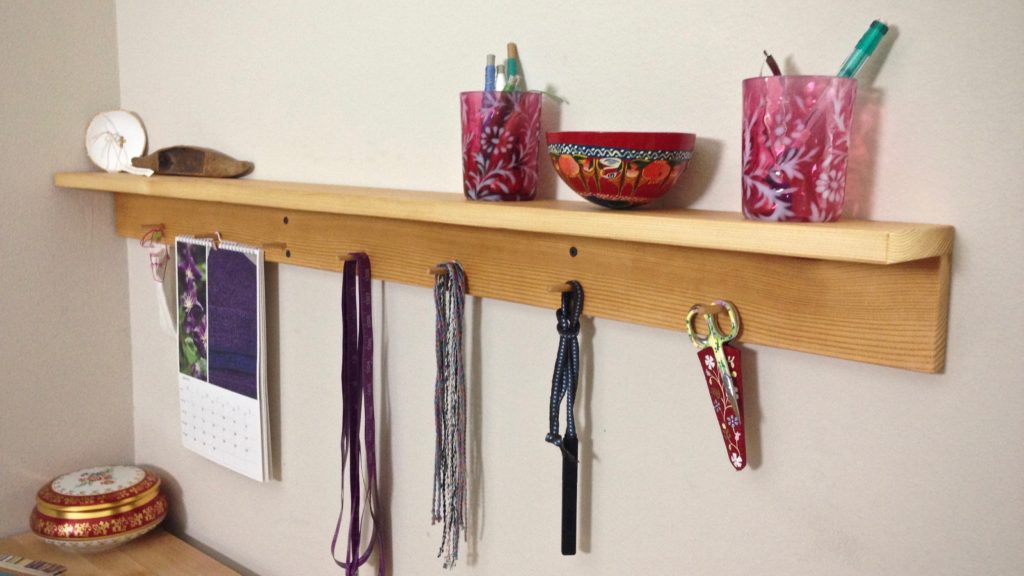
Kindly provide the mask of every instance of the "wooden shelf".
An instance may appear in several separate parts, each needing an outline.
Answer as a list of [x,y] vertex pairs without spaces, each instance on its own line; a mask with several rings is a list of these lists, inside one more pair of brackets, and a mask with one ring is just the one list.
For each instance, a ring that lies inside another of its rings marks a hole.
[[225,566],[167,532],[158,528],[152,532],[124,545],[102,552],[77,552],[46,544],[40,537],[28,532],[0,540],[0,554],[11,554],[25,558],[62,564],[68,568],[67,574],[74,576],[110,576],[127,575],[168,576],[238,576],[237,572]]
[[825,225],[756,222],[744,220],[739,213],[683,210],[613,211],[582,202],[564,201],[541,201],[501,204],[468,201],[460,194],[234,179],[211,179],[168,177],[141,178],[124,174],[92,173],[62,173],[55,175],[56,186],[141,195],[343,215],[372,217],[666,245],[853,262],[892,264],[948,254],[953,236],[950,226],[880,222],[846,221]]
[[[556,308],[559,295],[546,292],[547,285],[577,278],[585,286],[587,315],[682,330],[686,311],[691,304],[723,297],[736,303],[744,324],[743,341],[928,372],[940,372],[944,364],[952,226],[854,221],[825,224],[784,224],[746,221],[737,213],[678,210],[612,211],[581,202],[539,201],[520,203],[470,202],[458,194],[250,180],[227,180],[96,173],[59,173],[54,178],[59,187],[115,192],[118,233],[135,239],[143,234],[142,224],[163,222],[169,235],[221,232],[226,239],[255,244],[284,241],[289,252],[267,250],[267,260],[338,271],[337,255],[362,250],[370,254],[375,278],[424,286],[433,285],[427,269],[441,260],[458,259],[466,270],[472,295]],[[682,339],[681,354],[690,345]]]

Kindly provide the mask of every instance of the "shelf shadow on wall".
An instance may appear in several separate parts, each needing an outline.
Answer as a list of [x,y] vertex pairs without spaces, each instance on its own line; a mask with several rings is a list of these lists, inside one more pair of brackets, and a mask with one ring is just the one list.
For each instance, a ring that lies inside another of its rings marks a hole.
[[280,384],[281,378],[280,360],[279,297],[279,270],[277,265],[266,264],[264,272],[265,278],[265,313],[267,376],[266,389],[269,414],[269,429],[271,449],[271,477],[278,481],[283,481],[282,464],[282,457]]
[[169,509],[166,520],[162,524],[162,528],[206,555],[244,576],[256,575],[255,573],[202,542],[191,537],[187,534],[188,522],[182,487],[175,477],[167,470],[151,463],[136,463],[140,466],[156,474],[160,479],[160,491],[167,497]]
[[156,474],[160,479],[160,491],[166,496],[168,503],[168,512],[162,528],[176,535],[184,534],[187,530],[188,524],[187,510],[184,504],[183,491],[181,485],[173,475],[167,470],[149,463],[136,463],[140,466]]
[[884,92],[870,87],[859,88],[853,115],[853,122],[849,154],[845,195],[842,218],[869,219],[872,211],[872,203],[875,185],[876,163],[876,156]]
[[[379,331],[381,335],[379,371],[380,379],[380,387],[377,397],[379,401],[375,407],[377,412],[376,417],[377,442],[379,450],[378,468],[378,490],[382,527],[377,528],[387,566],[394,566],[394,556],[391,544],[392,514],[391,515],[394,479],[391,434],[392,429],[391,422],[390,385],[389,379],[388,362],[389,347],[388,342],[386,294],[386,282],[380,281],[381,317]],[[380,563],[380,558],[375,556],[369,563]]]
[[874,54],[865,64],[857,75],[857,95],[854,109],[843,218],[871,219],[872,211],[872,202],[874,197],[879,138],[881,131],[883,106],[886,92],[874,86],[879,73],[899,35],[898,27],[890,25],[887,35]]
[[593,475],[594,462],[599,460],[594,448],[592,433],[592,404],[594,385],[594,344],[595,330],[594,317],[584,316],[580,320],[580,388],[577,392],[577,398],[582,398],[582,417],[578,422],[579,452],[579,489],[577,538],[579,550],[584,553],[591,553],[592,529]]
[[482,387],[482,299],[478,297],[470,297],[471,304],[470,319],[471,346],[466,377],[468,412],[468,482],[467,553],[466,564],[473,567],[478,561],[478,543],[483,537],[485,522],[483,511],[485,488],[482,443],[483,400]]
[[[843,218],[870,219],[872,214],[872,203],[875,190],[875,181],[879,138],[882,122],[882,114],[885,92],[875,87],[875,82],[899,35],[899,28],[889,24],[889,30],[873,55],[865,63],[857,75],[857,94],[854,108],[852,132],[850,142]],[[784,70],[787,75],[801,75],[792,55],[785,57]]]
[[747,467],[753,470],[759,469],[763,460],[761,428],[763,420],[759,399],[759,385],[757,355],[756,351],[742,345],[737,346],[741,353],[743,376],[743,422],[746,435],[746,445]]
[[[561,130],[561,108],[564,104],[553,98],[545,96],[543,100],[541,114],[541,136],[538,147],[538,185],[536,199],[541,200],[552,200],[556,198],[557,187],[561,181],[553,169],[547,150],[546,132],[555,132]],[[547,93],[557,95],[556,90],[553,86],[549,85],[544,89]]]
[[[701,137],[698,133],[691,160],[685,170],[670,190],[660,199],[652,202],[651,206],[655,208],[687,208],[693,204],[708,191],[720,167],[722,154],[725,147],[724,141],[717,139]],[[737,165],[735,175],[736,188],[739,189],[740,177],[739,167]],[[735,205],[739,206],[740,197],[737,191]]]

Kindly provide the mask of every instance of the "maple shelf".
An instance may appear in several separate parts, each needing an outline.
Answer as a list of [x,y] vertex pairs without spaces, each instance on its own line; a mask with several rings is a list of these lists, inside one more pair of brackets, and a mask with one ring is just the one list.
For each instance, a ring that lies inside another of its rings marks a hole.
[[726,298],[737,305],[744,325],[741,341],[920,371],[940,372],[944,366],[953,227],[944,225],[855,221],[822,224],[770,223],[744,220],[738,213],[673,209],[614,211],[581,202],[545,200],[519,203],[472,202],[460,194],[237,179],[213,179],[160,176],[150,177],[89,172],[55,174],[58,187],[114,192],[118,234],[139,239],[146,224],[163,223],[168,236],[220,232],[225,239],[252,244],[285,243],[287,250],[267,249],[267,261],[340,271],[338,255],[360,250],[370,254],[374,278],[431,287],[430,267],[443,260],[458,259],[466,270],[470,294],[551,308],[557,308],[560,297],[547,287],[574,278],[585,287],[585,314],[683,331],[686,311],[694,303]]
[[[63,565],[69,570],[65,573],[74,576],[105,576],[131,574],[144,574],[148,576],[240,576],[237,572],[162,529],[158,528],[150,533],[126,544],[100,552],[77,551],[48,544],[42,538],[30,532],[21,533],[0,540],[0,552]],[[5,570],[1,574],[9,574]]]

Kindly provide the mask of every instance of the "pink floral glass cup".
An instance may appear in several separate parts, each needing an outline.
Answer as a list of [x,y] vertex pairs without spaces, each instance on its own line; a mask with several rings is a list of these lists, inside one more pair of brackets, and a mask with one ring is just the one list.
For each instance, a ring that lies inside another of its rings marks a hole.
[[742,165],[743,213],[746,218],[757,220],[816,222],[836,221],[840,216],[843,208],[853,109],[856,92],[856,79],[830,76],[775,76],[746,79],[743,83],[743,152]]
[[533,200],[536,194],[538,178],[538,159],[542,92],[513,92],[477,91],[461,93],[461,105],[464,193],[469,199],[504,201]]

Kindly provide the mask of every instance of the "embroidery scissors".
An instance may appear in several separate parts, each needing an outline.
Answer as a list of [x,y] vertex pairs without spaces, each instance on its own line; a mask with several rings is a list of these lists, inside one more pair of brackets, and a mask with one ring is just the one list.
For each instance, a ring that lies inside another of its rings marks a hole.
[[[723,383],[729,401],[737,418],[741,418],[738,402],[738,394],[723,346],[738,336],[740,324],[737,310],[732,303],[722,300],[716,300],[711,307],[696,303],[689,311],[686,320],[687,329],[692,343],[699,349],[710,347],[713,351],[717,367]],[[720,310],[727,311],[731,326],[727,334],[723,334],[716,320],[716,313]],[[708,335],[702,338],[694,326],[694,319],[702,313],[708,328]]]

